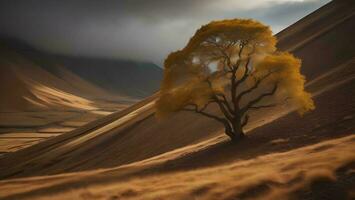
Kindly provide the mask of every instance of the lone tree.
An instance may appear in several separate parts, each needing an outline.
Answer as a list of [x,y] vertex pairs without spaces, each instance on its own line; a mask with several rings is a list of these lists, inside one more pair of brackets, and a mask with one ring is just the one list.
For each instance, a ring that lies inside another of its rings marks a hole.
[[[275,46],[276,40],[269,27],[254,20],[232,19],[233,20],[213,21],[199,29],[183,49],[172,53],[166,58],[164,65],[164,76],[161,87],[160,96],[156,103],[157,115],[162,118],[170,113],[181,111],[191,111],[216,120],[224,125],[226,134],[234,141],[244,137],[243,127],[248,123],[250,111],[271,107],[286,101],[295,106],[301,115],[305,112],[315,108],[310,94],[304,91],[305,78],[300,73],[301,61],[289,53],[277,51]],[[218,112],[206,108],[211,104],[216,104]]]

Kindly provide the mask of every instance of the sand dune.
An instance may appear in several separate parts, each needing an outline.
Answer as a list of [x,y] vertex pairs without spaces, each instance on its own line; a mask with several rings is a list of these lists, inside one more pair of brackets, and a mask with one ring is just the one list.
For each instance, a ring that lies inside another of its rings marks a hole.
[[280,48],[291,51],[303,60],[303,72],[309,79],[305,88],[313,94],[317,109],[301,118],[287,104],[268,110],[262,115],[254,113],[247,134],[248,138],[236,144],[230,143],[224,134],[221,126],[215,122],[191,113],[180,112],[165,120],[159,121],[154,117],[154,95],[128,108],[87,124],[79,128],[24,149],[0,157],[0,197],[4,199],[113,199],[327,199],[340,199],[355,198],[354,166],[355,158],[354,152],[355,110],[353,104],[355,97],[353,90],[355,86],[355,48],[348,44],[352,42],[354,33],[354,1],[334,1],[311,14],[280,33]]
[[72,72],[61,66],[53,64],[49,65],[44,61],[22,52],[22,49],[18,50],[7,46],[7,44],[0,43],[0,76],[1,80],[0,93],[3,94],[0,99],[0,133],[10,134],[15,137],[7,139],[0,138],[0,154],[11,152],[27,147],[46,139],[45,137],[40,137],[36,134],[32,137],[20,139],[14,139],[18,132],[41,133],[45,136],[53,136],[44,133],[65,133],[96,119],[127,107],[138,100],[128,96],[111,93],[83,79]]
[[80,110],[97,109],[94,100],[101,98],[104,99],[119,100],[123,102],[134,102],[135,100],[126,96],[116,96],[86,81],[62,67],[58,66],[52,66],[50,72],[32,60],[13,49],[1,44],[1,73],[2,83],[1,92],[5,94],[1,99],[0,106],[0,111],[22,111],[44,109],[60,109],[58,110],[73,109]]
[[[0,76],[1,80],[0,91],[2,95],[0,99],[0,133],[11,134],[9,139],[0,138],[0,155],[30,146],[46,139],[36,134],[30,137],[19,140],[15,139],[18,132],[39,133],[55,133],[65,133],[101,117],[123,109],[156,90],[160,80],[161,68],[149,63],[140,63],[101,59],[58,56],[39,51],[18,40],[10,39],[1,39],[0,44]],[[129,79],[120,72],[130,72]],[[142,79],[142,74],[145,79],[137,85],[137,80]],[[132,93],[123,94],[127,90],[132,90]],[[125,83],[117,85],[118,80]],[[109,91],[110,84],[113,89]],[[116,70],[110,73],[110,69]],[[63,63],[69,65],[64,67]]]

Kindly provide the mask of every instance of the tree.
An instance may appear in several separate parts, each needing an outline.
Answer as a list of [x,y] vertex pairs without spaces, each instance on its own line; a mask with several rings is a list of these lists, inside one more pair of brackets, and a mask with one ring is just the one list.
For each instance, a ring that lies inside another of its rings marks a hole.
[[[286,101],[295,106],[301,115],[305,112],[315,108],[310,94],[304,90],[305,77],[300,73],[301,61],[289,53],[276,50],[276,39],[272,34],[270,28],[254,20],[246,19],[231,19],[233,20],[213,21],[199,29],[183,49],[172,53],[166,59],[164,65],[164,76],[161,87],[159,98],[156,102],[157,116],[162,117],[177,111],[191,111],[216,120],[224,125],[226,134],[234,141],[244,137],[243,129],[249,120],[249,113],[254,110],[272,107]],[[215,103],[219,112],[209,112],[208,106]]]

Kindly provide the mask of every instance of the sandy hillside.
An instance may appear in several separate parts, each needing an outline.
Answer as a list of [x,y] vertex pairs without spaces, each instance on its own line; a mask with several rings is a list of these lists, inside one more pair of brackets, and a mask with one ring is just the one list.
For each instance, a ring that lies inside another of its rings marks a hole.
[[[44,54],[31,49],[28,47],[22,48],[18,45],[14,45],[17,49],[4,42],[0,42],[0,76],[1,80],[0,91],[2,95],[0,99],[0,154],[8,152],[12,152],[32,145],[47,138],[56,136],[63,133],[73,130],[89,122],[127,107],[138,101],[137,97],[130,96],[123,94],[111,92],[81,77],[60,64],[57,64],[46,59]],[[95,72],[99,76],[99,72]]]
[[7,154],[0,158],[0,197],[7,199],[105,199],[302,199],[348,199],[355,198],[355,134],[355,108],[353,104],[355,97],[355,48],[351,45],[354,41],[355,6],[353,1],[333,1],[281,32],[278,36],[280,40],[279,47],[284,50],[290,50],[303,60],[303,72],[308,79],[306,89],[312,93],[317,109],[301,118],[287,104],[269,110],[262,116],[255,113],[251,116],[252,120],[247,129],[248,138],[236,144],[231,144],[223,133],[223,129],[215,122],[191,113],[180,112],[166,120],[158,121],[154,116],[154,95],[122,111],[107,116],[77,129],[16,152]]

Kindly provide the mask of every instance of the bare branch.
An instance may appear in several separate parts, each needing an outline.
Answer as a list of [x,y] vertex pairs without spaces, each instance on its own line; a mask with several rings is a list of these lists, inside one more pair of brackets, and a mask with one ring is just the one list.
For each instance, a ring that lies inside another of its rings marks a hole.
[[184,108],[180,110],[185,111],[189,111],[197,113],[207,117],[210,118],[214,119],[224,124],[226,120],[222,118],[212,114],[208,113],[204,111],[203,111],[207,106],[208,104],[205,105],[203,109],[199,110],[197,105],[195,104],[188,104],[190,105],[194,107],[195,108]]
[[251,55],[254,53],[255,49],[255,45],[254,45],[252,50],[248,55],[246,64],[244,66],[244,73],[241,79],[236,82],[236,87],[235,89],[248,78],[249,74],[250,71],[248,67],[250,63],[251,59]]
[[246,45],[248,43],[245,43],[241,42],[239,46],[240,46],[240,50],[238,54],[240,60],[242,53],[243,49]]
[[238,54],[239,56],[237,63],[231,68],[233,68],[231,80],[231,97],[233,105],[234,110],[236,113],[238,109],[239,111],[239,106],[240,105],[236,104],[236,78],[237,80],[236,73],[237,71],[241,62],[241,58],[242,52],[244,48],[244,45],[240,44],[239,43],[240,49]]
[[249,108],[251,109],[258,110],[256,109],[268,108],[277,106],[279,104],[268,104],[266,105],[252,106]]
[[230,105],[228,100],[225,95],[221,93],[217,93],[216,95],[218,98],[218,96],[222,97],[221,103],[222,101],[223,105],[224,103],[230,113],[233,114],[234,113],[232,107]]
[[225,51],[232,47],[233,46],[238,42],[236,41],[229,41],[228,44],[224,45],[222,43],[222,45],[215,41],[211,40],[206,40],[205,42],[213,45],[220,49],[220,50]]
[[[240,45],[240,49],[238,55],[239,57],[236,64],[234,65],[231,80],[231,97],[235,113],[239,111],[239,105],[237,101],[236,100],[236,91],[240,81],[237,81],[237,74],[236,74],[239,68],[242,61],[242,58],[241,58],[244,48],[247,44],[248,42],[247,41],[243,42],[240,42],[239,47]],[[247,66],[248,64],[247,62],[246,69],[247,70]],[[246,71],[245,71],[246,74],[248,72]],[[249,61],[250,63],[250,60]]]
[[260,101],[266,97],[271,96],[275,94],[278,88],[278,83],[275,83],[274,87],[273,88],[270,92],[264,93],[259,96],[253,100],[249,102],[246,106],[241,109],[241,113],[243,114],[253,107],[255,107],[255,104],[259,103]]
[[[223,103],[221,101],[216,94],[217,93],[212,92],[213,98],[218,105],[221,111],[226,117],[227,119],[231,120],[232,118],[231,114],[233,114],[229,112],[228,108],[224,107],[227,106]],[[207,77],[206,81],[208,84],[211,90],[213,91],[213,88],[212,83]]]
[[247,61],[244,68],[245,68],[244,71],[244,73],[241,79],[236,82],[236,87],[237,87],[246,80],[249,74],[249,70],[250,71],[248,67],[249,63],[250,64],[251,59],[250,55],[247,59]]
[[237,42],[238,41],[231,41],[228,45],[227,44],[225,49],[228,49],[235,45]]
[[[232,71],[228,64],[228,58],[226,57],[224,57],[223,64],[223,68],[226,73],[231,73]],[[228,71],[226,68],[227,65]]]
[[227,62],[227,66],[231,72],[233,68],[231,64],[231,60],[230,55],[229,56],[226,52],[226,50],[229,48],[233,45],[235,45],[231,42],[228,46],[227,44],[227,47],[223,47],[223,46],[214,41],[208,40],[206,40],[206,42],[211,44],[215,46],[219,50],[223,57],[225,57],[225,58]]
[[205,110],[208,106],[209,105],[212,103],[216,102],[212,100],[208,102],[200,109],[197,108],[199,107],[195,104],[188,104],[189,107],[189,105],[194,107],[197,111],[201,112]]
[[263,105],[251,106],[250,109],[252,110],[256,110],[264,108],[269,108],[274,107],[278,105],[283,105],[281,104],[286,103],[289,98],[290,97],[286,97],[282,102],[278,103],[269,104]]
[[269,71],[267,74],[256,80],[255,79],[255,84],[251,87],[249,89],[245,90],[238,95],[236,99],[236,102],[241,102],[239,101],[243,98],[242,97],[252,92],[258,88],[260,84],[272,74],[276,72],[277,71]]
[[238,54],[238,59],[236,63],[233,67],[234,71],[234,73],[237,72],[241,63],[242,59],[241,59],[244,48],[247,44],[247,42],[241,42],[239,45],[240,48]]

